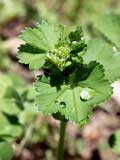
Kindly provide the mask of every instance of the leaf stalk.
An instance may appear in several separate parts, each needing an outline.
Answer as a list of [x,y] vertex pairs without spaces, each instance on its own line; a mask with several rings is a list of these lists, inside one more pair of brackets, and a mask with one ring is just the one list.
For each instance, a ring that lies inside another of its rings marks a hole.
[[61,121],[60,124],[60,135],[58,149],[58,155],[56,156],[58,156],[57,160],[63,160],[64,148],[64,143],[65,133],[67,122],[68,121]]

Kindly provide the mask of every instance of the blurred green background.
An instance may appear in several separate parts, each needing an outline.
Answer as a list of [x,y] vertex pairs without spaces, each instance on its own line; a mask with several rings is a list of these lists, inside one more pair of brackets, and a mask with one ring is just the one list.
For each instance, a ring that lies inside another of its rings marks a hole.
[[[96,36],[96,31],[94,28],[94,22],[98,16],[111,13],[120,14],[120,0],[0,0],[0,156],[0,160],[7,160],[11,159],[22,160],[54,160],[56,155],[58,139],[59,137],[58,126],[58,122],[49,117],[44,117],[38,112],[34,102],[35,96],[36,94],[33,87],[34,77],[34,73],[29,71],[27,65],[22,65],[18,62],[17,55],[17,48],[23,43],[19,36],[22,30],[26,27],[31,26],[35,26],[41,19],[45,19],[53,23],[59,23],[70,28],[80,24],[83,28],[86,40]],[[93,113],[103,116],[104,121],[103,122],[100,133],[98,133],[98,129],[96,126],[100,121],[99,115],[94,122],[94,114],[90,122],[86,127],[81,130],[79,126],[71,123],[68,125],[65,148],[65,160],[117,160],[120,155],[112,152],[108,145],[108,141],[109,137],[119,125],[118,116],[116,115],[116,111],[113,107],[117,102],[111,102],[106,104],[106,106],[110,106],[109,115],[105,114],[103,105],[101,110],[99,109]],[[6,151],[2,149],[1,148],[6,148]]]

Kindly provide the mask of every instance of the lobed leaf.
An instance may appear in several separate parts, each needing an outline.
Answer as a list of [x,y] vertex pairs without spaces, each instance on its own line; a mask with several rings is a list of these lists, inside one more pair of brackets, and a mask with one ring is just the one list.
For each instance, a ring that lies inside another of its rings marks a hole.
[[[112,89],[110,86],[109,82],[106,80],[104,80],[104,75],[102,66],[98,65],[97,64],[86,80],[81,81],[77,87],[72,88],[68,85],[62,85],[58,91],[55,86],[51,86],[49,82],[45,80],[37,80],[35,85],[38,93],[36,100],[36,102],[38,106],[38,110],[42,111],[43,113],[47,115],[59,112],[63,115],[68,119],[78,123],[83,121],[87,119],[92,110],[93,106],[97,104],[106,100],[112,93]],[[81,93],[86,92],[87,89],[88,91],[87,95],[83,95],[86,97],[81,97]],[[89,90],[93,92],[95,93],[91,95],[90,95]],[[90,96],[87,100],[86,96]]]
[[88,64],[92,61],[95,61],[103,65],[105,72],[105,79],[107,79],[111,81],[112,82],[116,80],[120,77],[120,64],[119,66],[120,58],[120,54],[119,52],[115,53],[113,51],[112,47],[107,43],[103,40],[101,39],[94,39],[89,41],[87,46],[87,50],[85,54],[83,56],[84,63]]
[[29,64],[30,69],[38,69],[42,67],[45,61],[46,55],[50,50],[53,50],[58,41],[61,36],[63,32],[63,27],[59,25],[55,25],[49,24],[45,21],[42,21],[40,25],[39,23],[36,28],[28,28],[24,30],[21,36],[21,37],[25,42],[26,44],[21,46],[19,50],[19,54],[18,56],[20,60],[21,63]]

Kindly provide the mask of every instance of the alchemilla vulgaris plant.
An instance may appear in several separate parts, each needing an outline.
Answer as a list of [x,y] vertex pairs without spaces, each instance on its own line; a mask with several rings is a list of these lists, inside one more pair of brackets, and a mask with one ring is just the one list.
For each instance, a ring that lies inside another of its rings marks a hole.
[[[120,54],[117,49],[119,49],[118,40],[113,33],[112,23],[116,21],[116,26],[120,26],[118,22],[118,18],[114,15],[107,15],[109,16],[102,17],[102,21],[98,20],[95,25],[97,31],[102,33],[105,38],[97,38],[90,40],[86,43],[83,32],[81,27],[75,27],[77,28],[69,33],[66,33],[66,29],[61,25],[54,25],[44,21],[40,23],[34,28],[26,28],[22,33],[21,37],[26,43],[19,48],[19,58],[21,63],[28,64],[30,69],[36,71],[40,71],[40,76],[36,79],[35,83],[35,87],[37,92],[36,103],[39,111],[46,115],[51,115],[60,120],[61,121],[60,132],[60,139],[58,151],[58,160],[61,160],[63,156],[63,150],[65,127],[68,120],[72,121],[76,123],[85,124],[91,114],[93,108],[98,104],[107,100],[111,95],[113,90],[111,85],[114,81],[118,79],[120,72]],[[107,31],[107,25],[110,25],[109,29]]]

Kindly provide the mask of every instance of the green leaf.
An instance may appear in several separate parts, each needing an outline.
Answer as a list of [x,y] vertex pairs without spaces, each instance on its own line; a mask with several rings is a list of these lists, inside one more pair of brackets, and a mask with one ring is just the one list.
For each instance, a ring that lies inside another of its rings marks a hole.
[[2,93],[4,93],[3,97],[0,97],[0,111],[1,111],[8,114],[13,115],[18,114],[23,108],[23,102],[21,97],[17,91],[12,87],[7,87],[5,91]]
[[[33,123],[33,121],[36,115],[35,110],[33,112],[32,111],[30,112],[30,109],[26,111],[21,112],[19,115],[19,121],[22,125],[26,125],[26,124],[28,125],[28,124]],[[32,106],[31,106],[32,109]],[[34,109],[34,106],[33,109]],[[30,104],[29,104],[30,105]],[[30,107],[30,106],[29,107]]]
[[54,25],[50,24],[45,21],[42,21],[40,25],[39,23],[37,26],[37,28],[28,28],[24,30],[21,36],[21,37],[26,43],[26,44],[21,46],[19,50],[19,54],[18,56],[20,60],[21,63],[29,64],[30,69],[38,69],[42,67],[45,62],[46,54],[47,53],[51,50],[53,50],[58,41],[61,36],[63,32],[63,27],[59,25]]
[[[18,92],[12,87],[8,87],[6,90],[6,91],[3,98],[5,99],[9,99],[13,100],[16,105],[17,105],[19,109],[23,109],[23,102],[22,98]],[[11,102],[12,102],[12,101],[11,100]]]
[[46,56],[46,54],[45,56],[46,52],[35,48],[30,46],[31,45],[26,44],[25,45],[21,45],[21,47],[19,49],[19,54],[18,56],[20,60],[18,61],[25,64],[29,64],[29,68],[31,69],[35,69],[36,70],[40,68],[44,65]]
[[120,74],[120,64],[119,66],[120,58],[120,54],[119,52],[115,53],[113,51],[112,47],[107,43],[103,40],[101,39],[93,39],[88,42],[87,50],[83,57],[84,63],[88,64],[92,61],[96,61],[101,64],[102,64],[105,70],[105,79],[107,79],[111,81],[112,82],[119,78]]
[[6,142],[0,142],[0,160],[11,160],[13,156],[13,150],[11,144]]
[[0,139],[4,136],[15,137],[15,138],[21,135],[22,131],[22,127],[18,124],[17,125],[17,121],[16,124],[11,123],[5,115],[0,112]]
[[86,46],[83,33],[82,27],[76,27],[76,30],[72,32],[70,32],[70,34],[68,36],[71,43],[70,45],[71,47],[71,51],[75,56],[78,52],[79,54],[80,55],[84,54],[84,49],[85,51]]
[[109,40],[119,48],[120,48],[120,35],[119,37],[120,33],[120,15],[110,14],[109,15],[105,15],[98,17],[97,21],[95,23],[95,27]]
[[57,26],[47,23],[49,22],[43,21],[42,20],[41,24],[39,24],[38,23],[37,28],[28,28],[25,30],[23,32],[21,36],[22,39],[28,44],[32,46],[45,51],[50,51],[48,50],[54,49],[54,47],[61,35],[63,30],[63,27],[59,26],[55,25]]
[[13,115],[17,114],[21,111],[17,104],[16,103],[15,99],[6,98],[2,98],[1,100],[0,98],[0,111],[1,111],[8,114]]
[[[12,90],[14,90],[14,92],[18,92],[15,90],[18,90],[23,87],[25,87],[25,82],[22,80],[24,79],[22,79],[17,75],[9,73],[6,74],[0,73],[0,90],[1,88],[0,93],[0,98],[2,98],[6,93],[10,91],[9,87],[10,88],[16,88]],[[18,97],[18,93],[14,93],[15,96],[13,97],[17,96],[15,97]]]
[[36,96],[36,92],[34,86],[31,86],[31,85],[27,87],[27,100],[31,101],[35,101],[34,100]]
[[[49,82],[46,80],[37,80],[35,85],[38,93],[36,100],[38,107],[38,109],[46,115],[47,115],[59,112],[63,115],[68,119],[78,123],[88,119],[94,105],[95,105],[106,100],[112,93],[112,89],[110,86],[109,82],[106,80],[104,80],[104,72],[102,66],[98,65],[96,65],[86,80],[80,81],[78,85],[72,89],[69,85],[63,84],[58,90],[55,86],[51,86]],[[84,96],[84,100],[82,96],[81,98],[81,92],[88,90],[89,98],[86,99],[86,93]]]
[[0,93],[0,97],[3,97],[5,93],[7,88],[10,86],[12,86],[12,82],[10,78],[6,75],[0,73],[0,86],[1,90]]
[[25,80],[19,75],[12,72],[8,73],[7,74],[12,81],[14,87],[16,88],[20,88],[25,86]]
[[99,0],[101,1],[97,0],[85,0],[82,2],[82,6],[80,12],[82,13],[78,16],[80,16],[80,20],[86,25],[86,22],[89,26],[89,24],[93,24],[93,23],[98,16],[105,13],[110,12],[115,10],[116,12],[116,7],[118,7],[118,2],[117,5],[115,7],[111,6],[112,4],[111,5],[111,0]]
[[83,32],[81,27],[76,27],[76,30],[72,32],[70,32],[69,37],[70,41],[72,42],[76,42],[81,41],[81,39],[83,36]]
[[117,131],[113,133],[110,137],[109,142],[110,148],[111,146],[112,151],[119,155],[120,155],[120,130],[117,130]]

